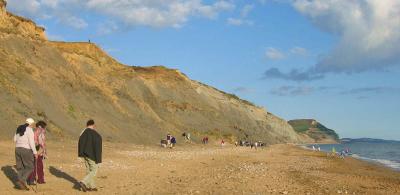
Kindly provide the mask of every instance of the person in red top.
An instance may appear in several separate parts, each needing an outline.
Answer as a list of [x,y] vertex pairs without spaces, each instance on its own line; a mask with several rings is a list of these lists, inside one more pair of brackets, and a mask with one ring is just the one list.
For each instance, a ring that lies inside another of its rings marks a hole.
[[34,133],[34,138],[36,149],[38,152],[38,158],[36,159],[35,166],[36,166],[31,174],[28,179],[27,183],[31,185],[33,185],[36,178],[36,173],[38,177],[37,183],[41,184],[45,184],[44,177],[43,164],[43,160],[45,159],[47,154],[46,151],[46,128],[47,124],[43,121],[40,121],[36,123],[36,127]]

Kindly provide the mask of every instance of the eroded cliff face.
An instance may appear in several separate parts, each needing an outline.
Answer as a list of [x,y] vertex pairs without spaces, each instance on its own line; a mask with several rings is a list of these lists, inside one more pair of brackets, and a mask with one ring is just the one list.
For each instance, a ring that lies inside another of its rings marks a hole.
[[38,39],[45,40],[46,38],[45,33],[45,29],[42,27],[37,26],[34,22],[29,19],[28,19],[18,16],[6,11],[6,3],[4,0],[0,0],[0,31],[2,31],[2,37],[11,36],[21,36],[32,39]]
[[76,43],[54,42],[47,41],[44,33],[44,29],[37,26],[31,21],[3,11],[0,17],[0,91],[0,122],[2,130],[0,134],[11,136],[17,124],[21,123],[28,116],[37,119],[44,119],[50,124],[49,129],[51,135],[57,137],[76,138],[84,127],[86,120],[92,117],[97,123],[98,129],[103,135],[105,140],[131,142],[142,144],[151,144],[156,143],[168,132],[178,137],[184,132],[190,132],[196,141],[207,135],[216,140],[222,138],[227,140],[244,139],[256,141],[264,141],[268,143],[301,142],[301,139],[287,122],[269,113],[265,110],[237,97],[190,79],[179,71],[166,68],[161,66],[147,67],[127,66],[119,63],[94,44],[88,43]]

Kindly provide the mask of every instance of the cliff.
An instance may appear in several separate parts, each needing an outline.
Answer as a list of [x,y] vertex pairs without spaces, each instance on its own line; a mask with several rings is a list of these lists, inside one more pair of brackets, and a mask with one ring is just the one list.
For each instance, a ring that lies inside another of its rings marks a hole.
[[17,125],[23,122],[25,117],[32,117],[37,120],[42,119],[49,123],[50,136],[54,138],[76,138],[84,127],[87,119],[92,118],[97,122],[97,126],[106,141],[134,142],[140,144],[149,144],[156,143],[168,132],[178,136],[185,132],[191,132],[196,142],[203,136],[208,135],[216,139],[224,138],[228,140],[243,139],[264,141],[268,143],[300,142],[301,138],[286,121],[249,102],[196,81],[192,80],[179,71],[166,68],[162,66],[140,67],[123,65],[108,55],[100,48],[94,44],[81,42],[72,43],[62,42],[52,42],[47,40],[43,28],[37,26],[31,20],[16,16],[2,9],[0,16],[0,91],[0,113],[1,137],[7,139],[13,134]]
[[306,141],[310,143],[336,143],[340,141],[339,138],[338,134],[333,130],[325,127],[325,126],[313,119],[299,119],[295,120],[291,120],[287,122],[295,129],[296,133],[297,132],[302,136],[302,140]]
[[5,0],[0,0],[0,27],[1,35],[2,37],[13,36],[21,36],[32,39],[36,39],[45,40],[46,38],[45,33],[45,29],[42,27],[37,26],[32,20],[28,19],[18,16],[6,11],[6,4],[7,4]]

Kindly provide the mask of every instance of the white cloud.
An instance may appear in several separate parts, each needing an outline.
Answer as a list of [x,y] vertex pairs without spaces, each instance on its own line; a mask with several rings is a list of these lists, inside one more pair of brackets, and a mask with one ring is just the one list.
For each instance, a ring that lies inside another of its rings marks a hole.
[[39,17],[39,18],[43,17],[43,15],[40,11],[40,7],[41,5],[39,1],[35,0],[22,0],[14,1],[16,0],[12,0],[7,2],[7,8],[11,10],[13,12],[19,13],[23,12],[25,16],[32,17]]
[[330,53],[321,59],[312,70],[316,72],[361,72],[371,70],[380,70],[400,64],[400,0],[344,0],[340,1],[336,0],[294,0],[293,5],[299,12],[309,18],[313,24],[324,31],[338,36],[340,40]]
[[228,17],[227,22],[230,25],[239,26],[244,25],[248,25],[250,26],[254,24],[254,22],[250,20],[235,18],[229,18]]
[[316,91],[316,88],[312,87],[304,86],[280,86],[282,87],[272,89],[270,92],[271,94],[279,96],[300,96],[309,95]]
[[58,18],[59,21],[64,24],[72,27],[76,29],[83,29],[87,27],[88,25],[86,21],[78,17],[72,16],[74,15],[68,15],[67,13],[65,14],[60,14]]
[[275,48],[271,47],[267,48],[267,49],[265,53],[265,56],[269,59],[275,60],[279,60],[285,58],[284,52],[283,54],[280,50],[279,50]]
[[229,25],[239,26],[243,25],[247,25],[250,26],[254,24],[255,23],[251,20],[246,19],[249,13],[254,9],[254,5],[246,4],[248,5],[244,5],[242,9],[240,11],[240,17],[236,18],[231,17],[226,20]]
[[19,0],[17,1],[8,1],[7,8],[11,11],[15,13],[20,14],[23,16],[35,19],[46,19],[55,18],[55,20],[66,25],[70,26],[74,28],[81,29],[85,28],[88,26],[87,22],[83,19],[79,17],[74,15],[69,9],[69,2],[75,1],[77,0],[63,0],[64,5],[60,5],[61,1],[58,0]]
[[41,0],[41,4],[45,6],[47,6],[52,8],[56,8],[58,6],[59,2],[59,0]]
[[242,18],[243,16],[243,18],[247,17],[250,12],[254,9],[254,5],[253,5],[247,4],[249,5],[245,5],[242,9],[240,14]]
[[87,0],[85,1],[75,0],[16,0],[10,2],[8,7],[15,13],[28,17],[36,19],[50,18],[50,16],[58,21],[75,28],[79,29],[86,28],[89,24],[80,16],[84,13],[96,12],[101,15],[105,16],[105,21],[111,20],[115,21],[119,24],[123,23],[126,26],[139,26],[162,27],[181,27],[193,17],[200,17],[212,19],[216,18],[221,12],[235,10],[235,5],[232,1],[222,0],[214,0],[213,2],[205,3],[201,0],[111,0]]
[[294,47],[290,49],[290,53],[297,55],[306,56],[308,55],[308,50],[302,47],[294,46],[296,47]]
[[227,1],[218,1],[209,5],[204,4],[199,0],[185,0],[187,1],[179,0],[153,0],[151,1],[145,0],[125,1],[113,0],[90,0],[84,5],[91,10],[95,10],[100,13],[109,16],[114,17],[129,25],[141,25],[155,27],[180,27],[189,20],[190,16],[197,16],[210,18],[214,18],[222,11],[228,11],[234,9],[234,4]]
[[120,30],[119,26],[116,22],[112,21],[107,21],[105,22],[100,24],[97,30],[97,34],[100,35],[105,35],[110,34],[119,30]]

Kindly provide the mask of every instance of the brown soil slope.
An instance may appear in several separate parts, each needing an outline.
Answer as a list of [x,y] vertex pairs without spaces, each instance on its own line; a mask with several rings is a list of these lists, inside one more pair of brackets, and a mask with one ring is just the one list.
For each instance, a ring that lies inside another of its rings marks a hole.
[[160,66],[147,68],[128,66],[119,63],[94,44],[86,43],[76,43],[54,42],[46,40],[43,28],[38,27],[31,21],[6,12],[5,7],[0,7],[0,126],[6,130],[0,132],[2,138],[11,137],[17,124],[22,123],[25,117],[31,117],[48,121],[51,136],[64,137],[76,137],[82,129],[86,120],[92,118],[96,120],[99,130],[107,141],[126,141],[141,144],[155,143],[168,132],[179,135],[183,132],[190,132],[197,138],[207,134],[216,137],[223,137],[227,139],[246,138],[256,141],[261,140],[269,143],[286,142],[297,142],[301,141],[297,134],[287,122],[248,102],[190,79],[178,71],[165,68]]

